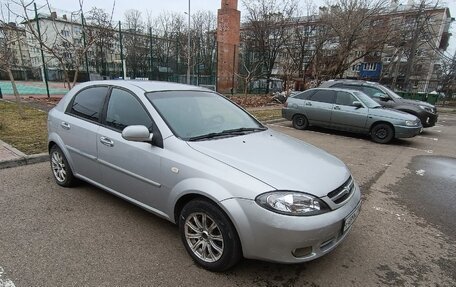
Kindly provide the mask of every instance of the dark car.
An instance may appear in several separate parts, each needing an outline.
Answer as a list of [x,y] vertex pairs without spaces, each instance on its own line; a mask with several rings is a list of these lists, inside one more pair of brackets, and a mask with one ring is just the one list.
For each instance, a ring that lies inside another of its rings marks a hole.
[[368,134],[371,136],[372,140],[378,143],[388,143],[394,138],[408,138],[413,137],[421,132],[422,126],[419,119],[413,115],[392,109],[384,108],[365,94],[359,91],[334,88],[315,88],[289,97],[282,110],[282,116],[287,119],[292,121],[293,125],[296,129],[305,129],[310,125],[345,131]]
[[426,102],[415,100],[404,99],[388,88],[377,83],[359,80],[329,80],[321,84],[320,87],[329,88],[327,87],[348,89],[362,91],[382,106],[398,110],[412,114],[419,118],[424,128],[425,127],[431,127],[435,125],[437,121],[438,115],[436,107]]

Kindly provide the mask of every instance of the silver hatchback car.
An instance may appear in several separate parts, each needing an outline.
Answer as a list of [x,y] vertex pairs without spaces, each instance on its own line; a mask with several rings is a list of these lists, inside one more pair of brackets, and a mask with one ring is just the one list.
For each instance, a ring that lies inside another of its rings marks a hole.
[[204,268],[214,271],[227,270],[243,257],[285,263],[305,262],[319,257],[335,248],[347,235],[360,210],[360,191],[345,164],[331,155],[306,143],[271,130],[264,126],[244,110],[217,93],[199,87],[161,82],[131,81],[100,81],[81,84],[71,90],[49,114],[48,122],[50,162],[56,182],[63,187],[71,186],[78,180],[83,180],[110,192],[178,225],[183,243],[190,256]]

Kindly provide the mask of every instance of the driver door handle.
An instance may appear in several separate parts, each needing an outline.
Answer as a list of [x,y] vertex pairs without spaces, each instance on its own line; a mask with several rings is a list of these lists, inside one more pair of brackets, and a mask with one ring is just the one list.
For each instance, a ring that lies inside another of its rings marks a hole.
[[100,136],[100,142],[104,145],[109,146],[107,147],[112,147],[114,146],[114,142],[110,139],[106,137],[102,136],[101,138]]
[[305,105],[308,106],[312,106],[312,103],[310,102],[306,102]]
[[338,106],[334,106],[334,110],[339,110],[342,109]]
[[70,125],[66,122],[61,122],[61,124],[60,124],[63,129],[68,130],[70,129]]

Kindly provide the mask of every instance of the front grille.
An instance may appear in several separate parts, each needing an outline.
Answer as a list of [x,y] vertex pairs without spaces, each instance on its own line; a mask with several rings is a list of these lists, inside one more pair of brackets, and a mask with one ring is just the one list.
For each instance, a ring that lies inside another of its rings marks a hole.
[[348,198],[350,197],[354,190],[354,182],[351,176],[341,185],[341,186],[334,190],[329,193],[328,192],[328,196],[334,203],[339,204],[343,202]]

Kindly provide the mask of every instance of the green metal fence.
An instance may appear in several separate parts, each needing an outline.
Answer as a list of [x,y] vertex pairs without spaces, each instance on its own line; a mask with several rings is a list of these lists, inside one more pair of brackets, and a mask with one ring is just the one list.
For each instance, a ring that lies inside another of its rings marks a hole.
[[439,94],[422,93],[418,93],[404,92],[396,91],[397,94],[406,99],[416,100],[431,103],[429,104],[435,105],[437,102],[439,98]]

